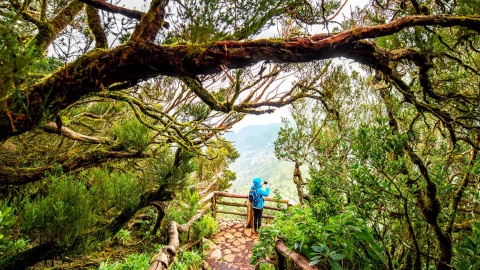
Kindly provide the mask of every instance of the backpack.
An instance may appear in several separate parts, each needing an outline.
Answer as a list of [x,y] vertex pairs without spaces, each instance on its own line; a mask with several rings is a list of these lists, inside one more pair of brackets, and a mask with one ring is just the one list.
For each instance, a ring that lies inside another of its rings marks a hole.
[[249,199],[250,203],[254,206],[258,205],[257,204],[260,200],[260,195],[257,191],[257,189],[254,189],[252,188],[249,193]]

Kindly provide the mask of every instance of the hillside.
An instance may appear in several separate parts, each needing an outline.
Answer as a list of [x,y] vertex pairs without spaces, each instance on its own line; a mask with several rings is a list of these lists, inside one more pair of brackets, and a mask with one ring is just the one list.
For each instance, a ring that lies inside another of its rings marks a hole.
[[230,165],[230,169],[237,173],[237,180],[233,182],[229,191],[237,193],[247,193],[251,185],[252,178],[259,177],[268,182],[272,190],[278,189],[282,197],[297,201],[296,194],[296,190],[292,180],[293,169],[294,167],[293,163],[277,160],[274,153],[274,142],[282,124],[277,123],[268,125],[254,125],[246,127],[237,132],[228,133],[225,137],[234,144],[240,156],[234,163]]

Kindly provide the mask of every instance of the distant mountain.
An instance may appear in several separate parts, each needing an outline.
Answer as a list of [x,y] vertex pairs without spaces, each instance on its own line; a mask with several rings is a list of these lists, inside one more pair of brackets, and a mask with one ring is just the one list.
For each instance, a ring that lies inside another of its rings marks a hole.
[[236,193],[247,193],[251,186],[253,178],[259,177],[268,182],[272,191],[278,189],[282,197],[297,201],[296,189],[292,180],[294,165],[292,162],[280,161],[276,158],[274,151],[274,142],[282,125],[281,123],[266,125],[254,125],[246,127],[237,132],[227,133],[225,137],[234,144],[241,156],[229,167],[232,171],[236,172],[237,180],[233,182],[230,191]]

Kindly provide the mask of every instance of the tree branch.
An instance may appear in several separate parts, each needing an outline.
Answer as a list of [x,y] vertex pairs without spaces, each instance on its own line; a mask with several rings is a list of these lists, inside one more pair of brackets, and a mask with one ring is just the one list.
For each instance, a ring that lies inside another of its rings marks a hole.
[[142,18],[138,25],[135,27],[134,31],[131,36],[130,41],[134,44],[141,42],[144,43],[150,43],[154,41],[158,32],[163,26],[166,13],[165,10],[168,4],[169,0],[152,0],[149,11]]
[[[63,172],[70,172],[80,168],[84,169],[89,167],[96,166],[114,159],[141,158],[149,156],[142,152],[129,153],[125,152],[102,150],[101,148],[84,153],[81,155],[68,160],[63,160],[59,161]],[[55,170],[58,167],[54,165],[47,165],[39,168],[13,168],[0,166],[0,185],[21,185],[37,181],[43,178],[46,172]]]
[[95,39],[95,48],[108,48],[108,43],[106,35],[104,30],[102,26],[100,17],[98,13],[98,9],[91,6],[87,6],[86,11],[89,29],[91,30]]
[[[361,39],[379,37],[395,33],[407,27],[422,25],[435,25],[447,27],[456,26],[463,26],[473,30],[480,30],[480,18],[472,17],[425,16],[408,16],[383,25],[360,27],[333,35],[323,34],[301,38],[282,40],[260,40],[240,42],[236,41],[223,41],[205,45],[185,45],[163,46],[150,43],[138,46],[128,43],[108,51],[94,51],[61,68],[53,74],[25,91],[27,96],[21,100],[15,95],[9,96],[4,102],[0,119],[13,119],[10,121],[0,120],[0,142],[13,135],[22,133],[35,127],[45,116],[52,115],[89,93],[103,91],[106,87],[123,82],[143,80],[161,75],[182,77],[216,73],[222,70],[222,66],[230,68],[242,68],[259,62],[268,60],[279,63],[291,63],[306,62],[343,56],[371,66],[376,67],[379,61],[388,61],[388,53]],[[144,17],[144,22],[139,24],[132,41],[153,39],[158,29],[158,23],[148,26],[148,18]],[[162,10],[167,1],[159,1],[151,10]],[[154,14],[149,19],[163,19]],[[26,100],[37,101],[26,104]]]
[[187,232],[193,224],[193,223],[204,215],[206,211],[210,210],[211,206],[211,203],[207,203],[204,207],[185,224],[179,225],[174,221],[170,221],[169,237],[169,241],[168,245],[161,248],[154,256],[151,260],[149,270],[156,270],[167,269],[173,261],[180,243],[178,234],[181,232]]
[[66,27],[71,24],[75,17],[82,9],[84,4],[76,0],[71,2],[62,10],[49,22],[42,22],[38,27],[38,33],[35,38],[32,39],[27,47],[28,49],[34,48],[36,53],[39,54],[43,53],[52,43],[55,39],[61,32]]
[[[62,127],[60,130],[61,134],[70,139],[94,144],[100,144],[113,145],[114,143],[115,142],[108,138],[103,138],[88,136],[78,133],[66,127]],[[52,122],[50,122],[42,126],[42,129],[46,132],[52,133],[56,133],[58,132],[58,128],[56,124]]]
[[117,6],[109,3],[104,0],[78,0],[90,6],[107,12],[116,14],[120,14],[129,18],[140,20],[143,15],[145,15],[145,13],[140,11],[134,10],[129,9]]

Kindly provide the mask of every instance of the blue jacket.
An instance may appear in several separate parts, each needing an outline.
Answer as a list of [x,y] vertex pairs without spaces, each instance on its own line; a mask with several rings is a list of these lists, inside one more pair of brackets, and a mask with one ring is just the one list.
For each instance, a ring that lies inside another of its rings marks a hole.
[[260,199],[257,203],[256,205],[252,205],[252,207],[262,209],[260,208],[264,208],[264,201],[263,196],[268,197],[269,195],[270,189],[268,186],[265,191],[261,189],[262,185],[262,180],[259,178],[254,178],[253,181],[253,187],[252,185],[251,189],[256,189],[258,194],[260,195]]

